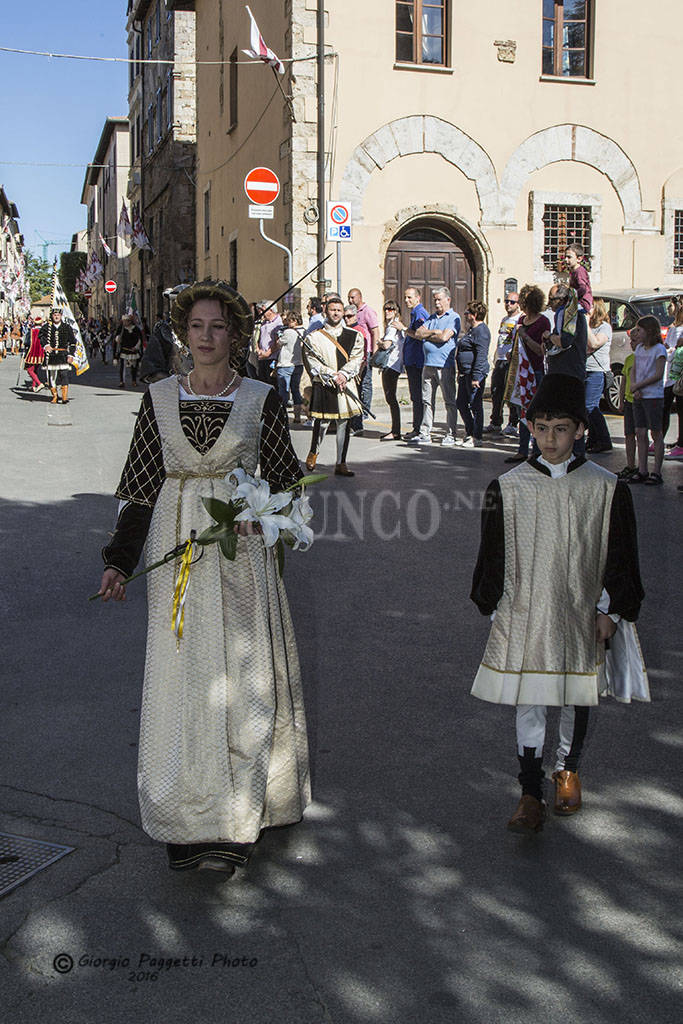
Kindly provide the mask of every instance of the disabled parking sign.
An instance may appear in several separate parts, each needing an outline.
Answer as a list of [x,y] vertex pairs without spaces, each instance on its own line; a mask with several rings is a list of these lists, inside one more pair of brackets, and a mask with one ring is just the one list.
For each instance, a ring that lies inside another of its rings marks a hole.
[[349,205],[335,201],[328,201],[326,205],[326,214],[327,240],[333,242],[351,241],[352,236],[351,225],[351,214]]

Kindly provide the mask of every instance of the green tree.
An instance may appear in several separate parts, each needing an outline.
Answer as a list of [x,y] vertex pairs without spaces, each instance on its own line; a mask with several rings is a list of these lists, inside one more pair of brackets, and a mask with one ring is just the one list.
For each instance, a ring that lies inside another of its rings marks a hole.
[[35,302],[46,295],[51,295],[53,279],[52,264],[26,250],[26,278],[29,284],[31,301]]
[[87,254],[83,252],[61,252],[60,259],[59,280],[73,310],[74,304],[81,304],[83,300],[75,291],[75,287],[76,279],[80,271],[85,268],[87,261]]

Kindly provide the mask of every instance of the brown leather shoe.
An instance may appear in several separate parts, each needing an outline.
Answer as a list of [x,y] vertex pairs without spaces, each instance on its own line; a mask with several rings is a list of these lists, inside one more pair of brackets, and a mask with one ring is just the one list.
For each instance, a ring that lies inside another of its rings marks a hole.
[[508,830],[523,834],[533,834],[542,830],[546,815],[546,803],[528,794],[522,796],[515,812],[507,825]]
[[335,466],[335,475],[340,475],[346,477],[352,477],[355,475],[354,471],[349,470],[346,463],[340,463]]
[[314,470],[317,460],[317,453],[309,453],[305,461],[306,468],[310,471]]
[[58,400],[58,396],[57,389],[55,386],[55,388],[51,388],[52,398],[50,404],[57,404]]
[[552,777],[555,782],[555,792],[554,813],[558,815],[570,815],[579,811],[581,807],[581,786],[578,773],[567,770],[563,770],[553,773]]

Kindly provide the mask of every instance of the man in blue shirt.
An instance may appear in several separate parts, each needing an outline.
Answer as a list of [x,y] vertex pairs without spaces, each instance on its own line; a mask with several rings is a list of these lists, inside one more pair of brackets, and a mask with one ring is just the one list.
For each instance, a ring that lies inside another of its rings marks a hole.
[[433,291],[435,313],[415,332],[415,338],[423,342],[424,360],[422,379],[423,416],[419,434],[410,443],[431,444],[431,434],[434,418],[437,386],[441,388],[446,409],[447,427],[446,434],[442,441],[443,446],[454,446],[457,420],[455,385],[455,348],[461,325],[459,316],[451,307],[450,290],[443,286]]
[[411,440],[419,435],[423,414],[422,387],[422,372],[424,361],[423,342],[416,337],[416,332],[429,318],[429,314],[421,302],[421,293],[419,289],[412,286],[406,289],[404,296],[406,305],[411,314],[410,323],[407,328],[401,322],[396,325],[405,332],[405,337],[403,351],[403,359],[409,386],[409,391],[413,409],[413,417],[412,430],[404,436],[406,440]]

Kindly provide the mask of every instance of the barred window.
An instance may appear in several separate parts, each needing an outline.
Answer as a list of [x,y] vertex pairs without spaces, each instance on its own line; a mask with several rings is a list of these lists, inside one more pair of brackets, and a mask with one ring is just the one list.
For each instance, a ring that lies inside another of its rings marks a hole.
[[395,5],[396,11],[396,62],[408,63],[445,65],[447,61],[447,34],[448,0],[398,0]]
[[591,73],[590,33],[591,35],[592,0],[543,0],[542,29],[542,75],[587,78]]
[[683,274],[683,210],[674,210],[674,243],[673,272]]
[[544,227],[544,238],[543,261],[546,269],[552,271],[564,270],[564,257],[567,246],[573,243],[579,243],[583,248],[585,253],[582,262],[590,269],[592,211],[590,206],[576,206],[549,204],[544,207],[543,223]]

